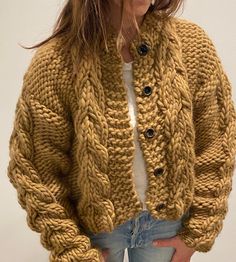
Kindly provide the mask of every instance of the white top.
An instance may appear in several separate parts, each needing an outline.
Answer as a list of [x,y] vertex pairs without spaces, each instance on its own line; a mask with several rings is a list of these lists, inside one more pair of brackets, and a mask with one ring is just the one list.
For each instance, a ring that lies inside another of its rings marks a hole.
[[131,125],[133,126],[134,130],[135,151],[133,167],[133,176],[136,189],[140,199],[143,204],[143,210],[147,210],[145,202],[145,198],[146,196],[145,192],[147,188],[147,177],[144,159],[143,156],[138,139],[137,140],[136,118],[137,113],[136,108],[136,104],[135,95],[132,82],[133,78],[132,71],[132,62],[127,63],[123,62],[123,76],[127,90],[129,108],[129,112],[131,120]]

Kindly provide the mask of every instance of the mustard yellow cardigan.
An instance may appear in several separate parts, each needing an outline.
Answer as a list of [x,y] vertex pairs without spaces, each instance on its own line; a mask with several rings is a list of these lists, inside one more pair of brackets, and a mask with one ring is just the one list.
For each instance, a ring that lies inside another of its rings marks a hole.
[[[99,62],[90,62],[85,56],[78,74],[73,76],[71,56],[64,51],[60,38],[54,39],[37,49],[24,75],[22,89],[16,106],[14,125],[9,144],[10,159],[8,169],[8,177],[17,191],[18,202],[27,213],[27,222],[30,228],[40,234],[41,243],[51,253],[49,258],[51,262],[80,261],[99,261],[101,253],[97,248],[91,246],[91,242],[84,229],[94,232],[110,232],[117,226],[136,216],[143,208],[135,190],[132,178],[132,163],[134,155],[134,136],[129,117],[127,96],[122,76],[122,59],[115,47],[116,38],[113,30],[108,30],[108,50],[102,44],[99,54]],[[155,219],[174,220],[189,212],[178,234],[187,245],[200,252],[206,252],[211,249],[217,236],[222,229],[224,219],[228,210],[228,199],[232,186],[232,177],[234,169],[236,142],[236,114],[232,98],[231,86],[212,42],[205,31],[198,25],[183,18],[171,17],[165,21],[159,18],[156,13],[148,13],[141,27],[140,38],[136,37],[131,44],[130,50],[134,56],[133,69],[133,81],[137,105],[137,129],[148,176],[148,188],[146,194],[147,208]]]

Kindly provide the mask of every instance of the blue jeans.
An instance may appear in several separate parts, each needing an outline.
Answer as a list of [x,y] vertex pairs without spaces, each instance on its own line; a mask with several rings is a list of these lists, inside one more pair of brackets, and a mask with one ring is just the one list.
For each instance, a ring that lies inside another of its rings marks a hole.
[[110,233],[104,232],[96,234],[87,233],[90,238],[92,246],[102,249],[109,249],[109,253],[106,262],[123,262],[125,249],[127,248],[129,262],[170,262],[175,251],[175,247],[156,247],[151,244],[154,239],[159,239],[170,238],[176,235],[177,232],[182,225],[182,220],[188,213],[184,214],[179,220],[162,220],[154,219],[147,210],[142,210],[136,218],[131,219],[118,226]]

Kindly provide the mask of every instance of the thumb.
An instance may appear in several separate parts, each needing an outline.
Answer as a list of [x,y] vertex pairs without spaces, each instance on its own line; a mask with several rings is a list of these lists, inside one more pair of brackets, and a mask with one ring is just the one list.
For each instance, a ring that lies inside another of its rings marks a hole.
[[154,246],[161,247],[171,246],[175,247],[176,241],[176,239],[174,238],[169,238],[167,239],[163,239],[153,240],[152,242]]

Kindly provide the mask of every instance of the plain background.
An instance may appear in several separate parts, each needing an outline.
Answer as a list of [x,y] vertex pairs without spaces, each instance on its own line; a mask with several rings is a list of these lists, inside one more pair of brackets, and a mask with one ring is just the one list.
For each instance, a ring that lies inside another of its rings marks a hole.
[[[10,0],[6,1],[0,0],[1,5],[0,12],[0,27],[1,31],[0,46],[0,82],[1,93],[0,100],[1,124],[0,141],[1,149],[0,153],[1,175],[0,190],[1,194],[0,201],[1,214],[0,233],[0,241],[1,261],[8,262],[44,262],[48,261],[48,251],[43,248],[40,243],[40,235],[30,230],[26,223],[26,213],[17,202],[17,198],[16,191],[10,183],[6,174],[6,170],[8,162],[8,141],[12,127],[14,114],[15,104],[21,88],[23,75],[28,65],[33,54],[33,51],[28,51],[20,47],[18,43],[25,45],[32,45],[42,40],[49,35],[63,3],[61,0],[44,0],[38,1],[26,0],[16,1]],[[236,75],[235,72],[236,50],[236,33],[234,25],[236,24],[236,1],[232,0],[227,0],[227,3],[220,0],[185,0],[184,11],[179,12],[178,16],[189,19],[203,27],[207,32],[213,41],[227,73],[232,84],[233,98],[235,102]],[[229,210],[225,220],[223,229],[216,240],[215,244],[210,252],[204,253],[195,252],[191,260],[194,262],[207,262],[211,261],[218,262],[235,260],[236,218],[236,198],[235,177],[234,175],[233,186],[229,199]]]

